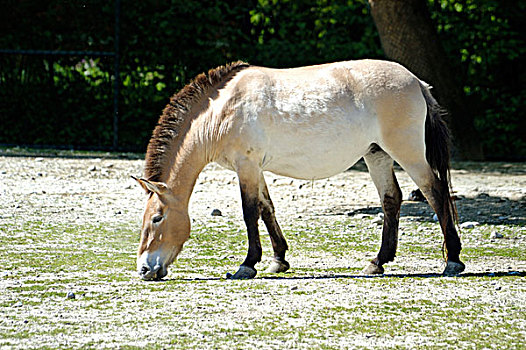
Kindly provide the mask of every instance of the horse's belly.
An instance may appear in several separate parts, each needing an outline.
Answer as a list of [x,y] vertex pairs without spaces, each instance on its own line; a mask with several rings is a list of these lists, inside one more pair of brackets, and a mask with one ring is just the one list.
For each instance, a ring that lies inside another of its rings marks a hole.
[[295,178],[311,180],[331,177],[344,171],[353,165],[360,159],[362,155],[358,155],[342,157],[340,155],[326,154],[322,157],[315,155],[297,155],[287,161],[276,161],[264,166],[263,170],[269,171],[276,174]]
[[322,128],[316,128],[309,130],[300,130],[292,128],[267,132],[269,141],[263,162],[263,169],[281,175],[303,179],[317,179],[330,177],[346,170],[358,161],[367,151],[371,143],[371,138],[365,130],[348,123],[332,123]]

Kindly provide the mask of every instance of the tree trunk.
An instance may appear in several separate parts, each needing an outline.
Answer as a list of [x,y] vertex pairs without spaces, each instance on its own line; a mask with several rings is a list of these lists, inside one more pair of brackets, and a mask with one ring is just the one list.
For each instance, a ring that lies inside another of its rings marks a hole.
[[474,120],[463,98],[462,85],[454,66],[449,63],[434,26],[425,0],[369,0],[372,16],[377,28],[384,51],[387,57],[405,66],[421,79],[434,86],[433,93],[437,99],[448,111],[450,115],[448,122],[453,135],[454,149],[454,156],[458,159],[464,159],[481,160],[483,156],[479,138],[474,126]]

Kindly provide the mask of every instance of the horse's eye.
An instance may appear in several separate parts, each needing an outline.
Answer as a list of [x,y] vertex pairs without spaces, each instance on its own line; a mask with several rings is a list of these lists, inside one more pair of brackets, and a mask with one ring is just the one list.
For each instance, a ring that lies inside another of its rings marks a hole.
[[155,223],[159,223],[163,218],[163,216],[161,215],[156,215],[152,218],[152,222]]

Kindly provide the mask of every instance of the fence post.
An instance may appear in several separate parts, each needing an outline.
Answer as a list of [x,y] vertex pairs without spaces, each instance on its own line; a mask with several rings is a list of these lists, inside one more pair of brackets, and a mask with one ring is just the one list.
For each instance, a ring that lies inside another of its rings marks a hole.
[[113,148],[116,152],[119,146],[119,106],[120,84],[120,52],[119,48],[120,30],[120,0],[115,0],[115,17],[114,60],[114,105],[113,128]]

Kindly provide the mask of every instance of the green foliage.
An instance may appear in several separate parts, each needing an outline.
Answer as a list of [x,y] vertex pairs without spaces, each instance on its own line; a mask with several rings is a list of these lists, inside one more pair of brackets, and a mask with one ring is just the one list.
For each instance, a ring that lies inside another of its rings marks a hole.
[[[366,0],[307,0],[303,1],[281,0],[201,1],[161,0],[123,1],[121,7],[121,50],[120,145],[127,148],[143,151],[158,117],[169,97],[201,72],[227,62],[242,59],[254,64],[276,67],[289,67],[360,58],[382,58],[381,46]],[[106,58],[6,55],[0,55],[0,124],[0,143],[45,144],[107,147],[111,145],[113,101],[112,96],[113,58]],[[467,104],[473,105],[477,128],[482,133],[486,151],[492,156],[525,155],[525,143],[519,131],[524,129],[520,124],[521,102],[525,98],[523,65],[525,45],[519,27],[526,4],[509,1],[429,0],[433,18],[452,63],[461,67]],[[114,2],[96,0],[68,2],[52,0],[43,3],[35,0],[7,0],[7,10],[0,13],[0,48],[25,49],[113,51]]]
[[287,67],[366,57],[380,57],[381,53],[377,35],[365,5],[366,1],[341,1],[329,4],[329,1],[314,1],[259,1],[256,7],[250,11],[250,21],[252,26],[250,33],[253,42],[257,43],[254,60],[259,64],[278,67]]
[[[111,59],[91,59],[87,57],[77,57],[0,55],[0,143],[74,145],[106,146],[111,145],[112,135],[112,92],[109,80],[112,71],[113,63]],[[33,1],[28,0],[20,1],[9,0],[3,3],[4,10],[0,14],[0,49],[74,50],[111,51],[113,42],[113,5],[102,1],[95,2]]]
[[526,157],[526,142],[524,138],[525,123],[523,107],[526,96],[526,77],[524,69],[526,52],[526,44],[521,30],[526,9],[526,3],[507,0],[503,1],[491,0],[480,1],[472,0],[431,0],[433,18],[436,22],[438,30],[451,61],[460,66],[464,85],[465,99],[475,116],[475,126],[480,133],[485,153],[489,158],[516,157]]

